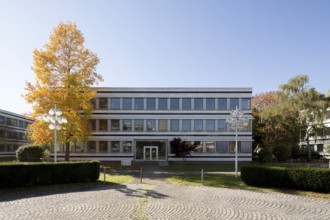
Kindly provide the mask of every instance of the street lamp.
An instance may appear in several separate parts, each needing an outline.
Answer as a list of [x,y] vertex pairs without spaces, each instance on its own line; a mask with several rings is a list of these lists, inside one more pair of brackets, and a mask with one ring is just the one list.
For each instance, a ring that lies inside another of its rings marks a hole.
[[229,119],[228,117],[226,121],[230,126],[231,128],[235,129],[235,176],[237,179],[238,173],[238,129],[240,129],[248,126],[249,122],[249,118],[245,117],[243,112],[242,112],[237,106],[235,111],[234,109],[231,113]]
[[56,107],[49,110],[49,114],[44,114],[42,118],[45,122],[51,122],[50,126],[49,124],[49,129],[54,130],[54,162],[57,162],[57,151],[56,147],[57,137],[57,130],[61,130],[62,129],[61,124],[63,124],[67,123],[67,119],[63,116],[60,115],[62,115],[62,111],[59,109],[57,109]]

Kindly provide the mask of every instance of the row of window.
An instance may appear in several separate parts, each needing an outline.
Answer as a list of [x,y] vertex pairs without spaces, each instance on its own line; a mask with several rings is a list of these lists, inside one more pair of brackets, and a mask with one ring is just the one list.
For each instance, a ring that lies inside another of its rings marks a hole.
[[14,152],[23,144],[2,144],[1,142],[0,147],[0,152]]
[[[104,119],[95,120],[97,119],[90,119],[90,128],[94,131],[112,131],[117,132],[122,131],[126,132],[133,131],[144,132],[142,131],[153,132],[153,131],[166,132],[166,131],[177,132],[206,131],[212,132],[219,131],[221,132],[232,131],[226,122],[226,119],[217,119],[219,120],[211,119],[145,119],[110,119],[112,120]],[[240,129],[240,131],[251,131],[251,119],[248,126],[244,128]]]
[[237,107],[244,110],[251,110],[251,98],[97,98],[98,104],[96,106],[96,100],[93,100],[93,104],[95,109],[101,109],[124,110],[183,110],[235,110]]
[[[132,153],[132,141],[88,141],[86,149],[84,149],[83,145],[76,145],[74,151],[77,152],[98,153]],[[195,144],[198,146],[195,151],[195,153],[235,153],[235,141],[189,141],[188,144]],[[252,153],[252,142],[248,141],[238,141],[238,152],[245,153]]]
[[16,127],[23,128],[27,128],[27,126],[31,123],[29,123],[25,121],[20,120],[6,117],[2,116],[0,116],[0,125],[4,125]]
[[7,130],[1,129],[0,127],[0,139],[11,139],[24,140],[28,139],[26,137],[26,134],[22,132],[18,132]]

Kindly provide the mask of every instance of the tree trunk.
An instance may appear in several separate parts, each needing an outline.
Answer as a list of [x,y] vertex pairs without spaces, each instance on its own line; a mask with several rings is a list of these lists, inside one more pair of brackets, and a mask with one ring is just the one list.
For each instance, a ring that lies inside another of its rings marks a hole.
[[65,146],[66,146],[65,149],[65,161],[69,161],[70,155],[70,142],[67,142]]
[[307,160],[310,161],[311,159],[311,148],[309,144],[309,135],[307,135],[306,138],[306,142],[307,146],[308,156]]

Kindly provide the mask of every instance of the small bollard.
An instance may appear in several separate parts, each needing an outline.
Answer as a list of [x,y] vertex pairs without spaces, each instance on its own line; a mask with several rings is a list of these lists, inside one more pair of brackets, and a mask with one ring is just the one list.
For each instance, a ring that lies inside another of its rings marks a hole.
[[104,167],[104,184],[106,184],[106,167]]
[[140,183],[142,183],[142,176],[143,168],[141,166],[140,171]]
[[203,169],[201,169],[201,185],[203,185],[204,175]]

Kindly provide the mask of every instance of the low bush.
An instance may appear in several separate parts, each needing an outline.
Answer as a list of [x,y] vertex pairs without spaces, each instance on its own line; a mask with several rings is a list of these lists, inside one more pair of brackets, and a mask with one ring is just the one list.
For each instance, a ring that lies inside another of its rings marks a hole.
[[330,170],[322,168],[295,167],[290,168],[282,167],[274,167],[255,165],[250,165],[241,167],[241,178],[244,183],[251,186],[266,187],[270,187],[287,188],[320,192],[330,192]]
[[97,181],[99,177],[100,164],[96,161],[85,161],[83,162],[75,162],[45,163],[6,163],[0,164],[0,188],[8,188],[22,186],[37,185],[41,185],[59,183],[65,183],[86,182]]
[[18,148],[16,152],[16,157],[18,161],[23,162],[40,162],[43,160],[44,156],[44,150],[41,146],[37,145],[23,145]]

